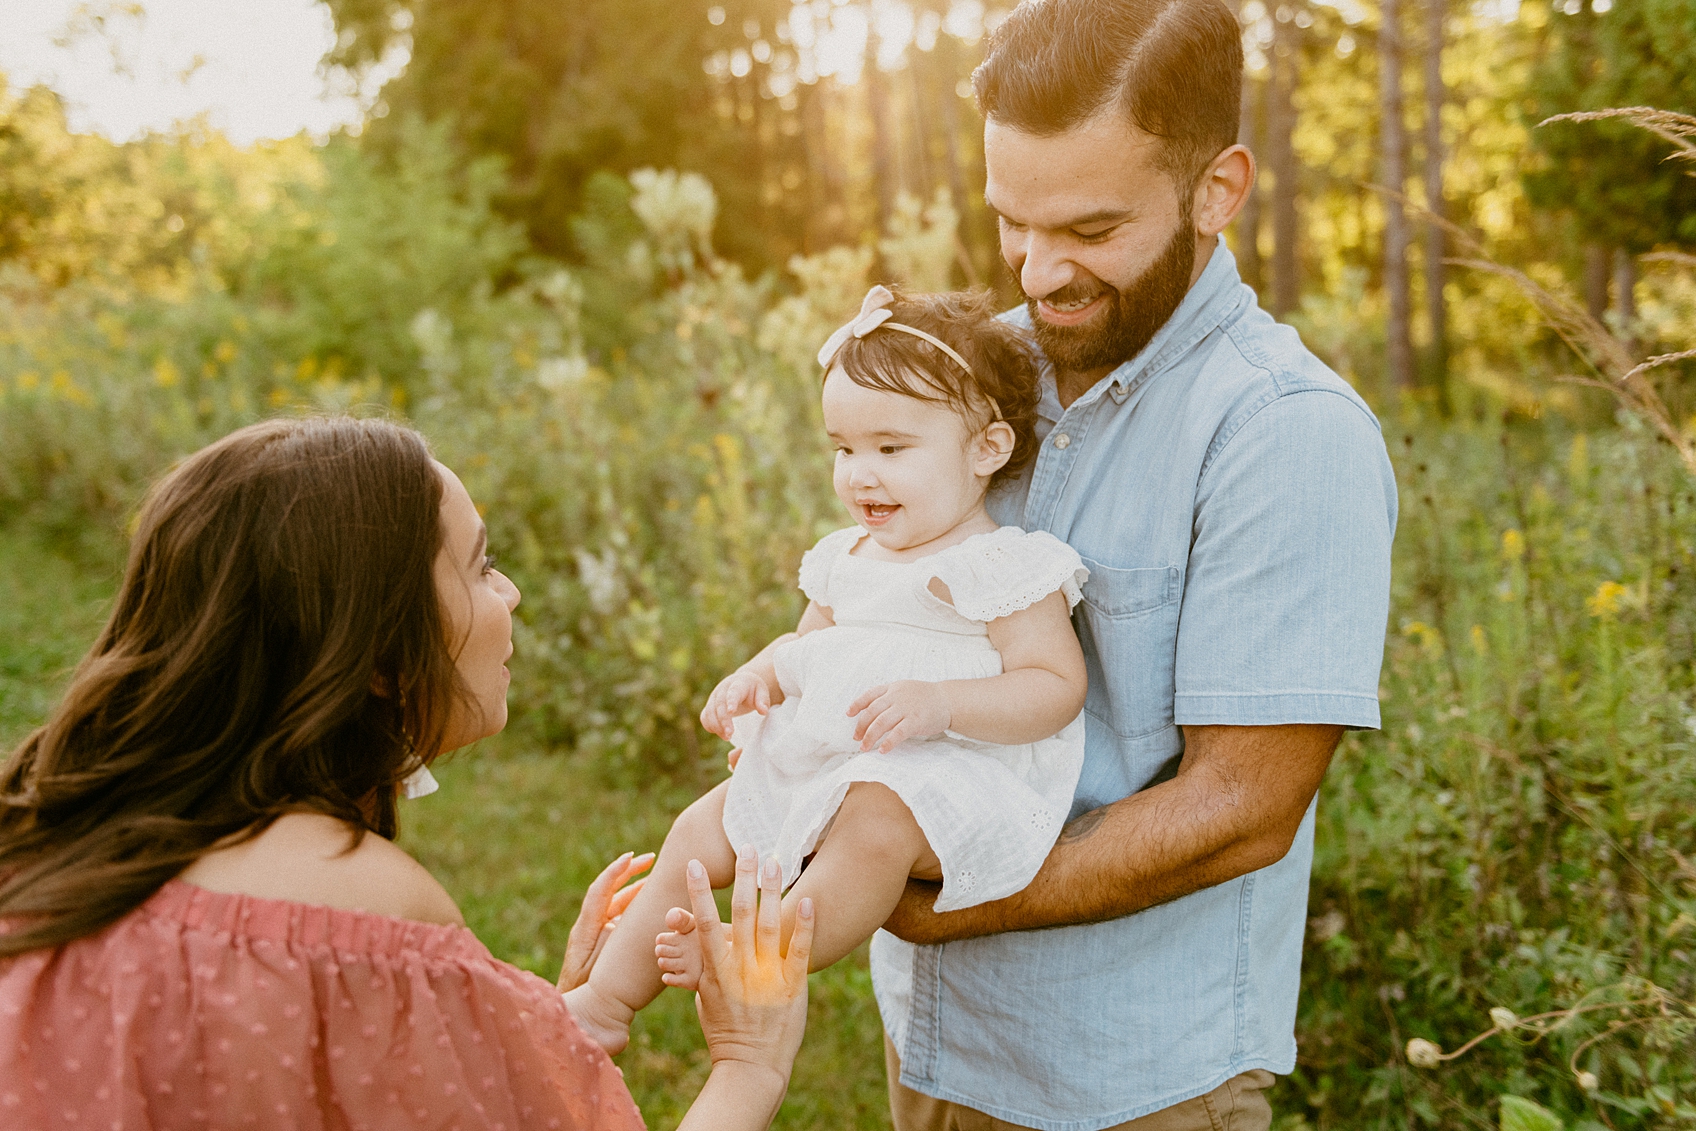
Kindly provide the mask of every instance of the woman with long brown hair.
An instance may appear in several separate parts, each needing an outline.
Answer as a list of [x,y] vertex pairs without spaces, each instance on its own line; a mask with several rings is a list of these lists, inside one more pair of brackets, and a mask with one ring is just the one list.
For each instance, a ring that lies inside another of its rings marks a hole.
[[[641,1122],[612,1063],[577,1030],[558,995],[582,981],[648,860],[621,856],[590,886],[557,987],[493,959],[470,932],[444,888],[394,842],[397,792],[426,776],[432,759],[504,727],[515,586],[493,567],[485,529],[464,487],[414,432],[387,422],[340,417],[268,422],[238,431],[182,462],[147,497],[111,618],[51,717],[0,766],[0,1126],[639,1127]],[[764,1127],[781,1098],[804,1018],[807,930],[779,960],[772,880],[756,913],[752,857],[740,861],[734,942],[715,928],[692,933],[708,959],[699,1002],[715,1068],[685,1127]],[[705,880],[690,886],[696,916],[717,926]]]

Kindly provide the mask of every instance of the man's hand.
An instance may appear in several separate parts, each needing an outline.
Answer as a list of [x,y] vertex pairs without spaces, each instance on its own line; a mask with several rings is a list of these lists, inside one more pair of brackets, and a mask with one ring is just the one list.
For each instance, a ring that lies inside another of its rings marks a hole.
[[949,728],[952,716],[951,706],[946,693],[938,683],[915,680],[903,680],[868,689],[849,706],[847,713],[857,719],[853,737],[861,743],[860,750],[865,753],[876,746],[881,753],[887,753],[906,740],[934,737]]
[[1111,920],[1167,902],[1273,864],[1288,852],[1342,734],[1338,725],[1299,725],[1254,727],[1184,727],[1185,751],[1175,778],[1084,814],[1067,825],[1032,884],[1011,897],[959,911],[937,914],[931,909],[941,886],[912,879],[885,928],[909,943],[932,944],[1002,932]]

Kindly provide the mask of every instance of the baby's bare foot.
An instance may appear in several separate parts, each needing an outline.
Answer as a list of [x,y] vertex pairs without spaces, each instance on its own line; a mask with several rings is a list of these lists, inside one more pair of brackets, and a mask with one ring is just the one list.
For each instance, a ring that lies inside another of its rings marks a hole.
[[599,991],[589,982],[563,994],[566,1004],[578,1026],[610,1055],[616,1055],[628,1045],[630,1024],[634,1016],[634,1011],[614,998]]
[[702,959],[697,933],[691,928],[686,934],[670,930],[657,935],[655,949],[656,961],[666,985],[683,988],[692,992],[698,990],[702,967]]

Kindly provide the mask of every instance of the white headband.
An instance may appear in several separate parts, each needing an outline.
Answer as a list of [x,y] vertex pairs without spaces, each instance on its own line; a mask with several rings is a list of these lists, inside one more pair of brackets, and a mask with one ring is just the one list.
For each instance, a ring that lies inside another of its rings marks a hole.
[[[915,327],[891,321],[892,312],[889,308],[895,297],[888,288],[880,284],[869,290],[856,317],[832,333],[821,348],[817,356],[820,366],[828,370],[841,348],[851,338],[864,338],[878,328],[902,332],[921,339],[935,346],[961,367],[969,376],[973,375],[971,368],[959,353],[940,339]],[[996,422],[1004,419],[997,401],[989,397]]]

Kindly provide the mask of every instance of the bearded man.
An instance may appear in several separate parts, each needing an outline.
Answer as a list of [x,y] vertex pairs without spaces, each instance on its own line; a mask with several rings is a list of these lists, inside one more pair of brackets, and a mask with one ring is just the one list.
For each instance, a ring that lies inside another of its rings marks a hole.
[[1220,236],[1252,190],[1256,166],[1237,138],[1243,61],[1238,21],[1221,0],[1026,0],[997,30],[973,82],[985,124],[986,200],[999,216],[1002,253],[1028,300],[1012,317],[1031,330],[1045,357],[1038,458],[1022,479],[990,500],[997,521],[1051,532],[1078,549],[1091,573],[1075,620],[1089,665],[1085,763],[1069,824],[1034,883],[1016,896],[963,911],[934,914],[935,887],[915,881],[873,948],[873,976],[888,1039],[891,1100],[896,1131],[995,1128],[1265,1131],[1272,1119],[1264,1090],[1295,1065],[1294,1028],[1317,789],[1344,728],[1375,728],[1397,494],[1377,421],[1356,393],[1258,307]]

